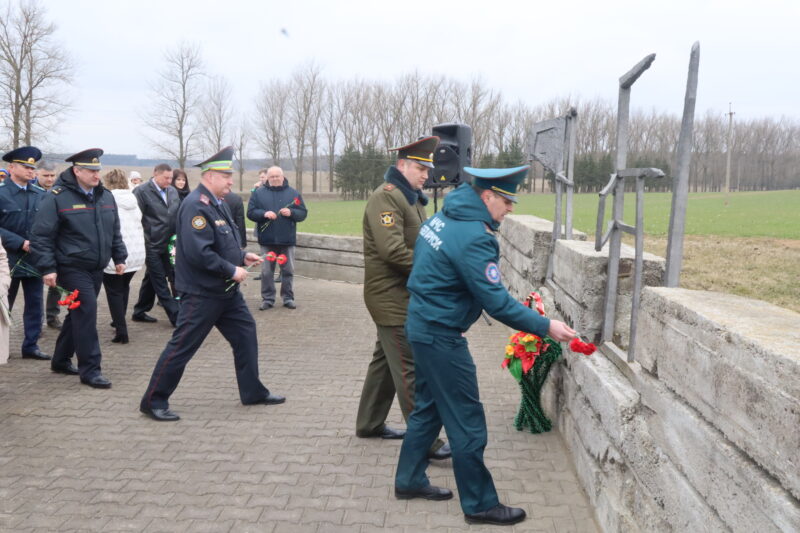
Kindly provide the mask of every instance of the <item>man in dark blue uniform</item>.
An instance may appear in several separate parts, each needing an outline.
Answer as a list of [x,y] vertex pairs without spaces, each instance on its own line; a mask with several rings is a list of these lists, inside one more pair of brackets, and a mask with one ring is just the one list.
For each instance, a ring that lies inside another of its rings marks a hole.
[[499,321],[514,328],[541,336],[549,335],[557,341],[566,341],[575,336],[575,332],[562,322],[545,318],[513,299],[500,281],[498,243],[494,233],[507,213],[513,210],[517,187],[524,179],[529,166],[508,169],[464,169],[474,178],[474,185],[463,184],[446,197],[442,211],[430,218],[421,228],[415,247],[414,261],[408,284],[410,295],[406,331],[414,356],[416,375],[415,407],[409,419],[396,473],[395,494],[400,499],[422,498],[432,500],[452,499],[451,490],[432,486],[425,473],[428,463],[428,450],[444,424],[452,449],[453,467],[463,512],[468,523],[513,524],[525,519],[525,510],[500,505],[491,475],[482,460],[487,440],[485,416],[479,397],[476,369],[463,334],[478,318],[483,309]]
[[8,257],[12,280],[8,295],[9,308],[13,307],[20,285],[22,285],[24,296],[24,338],[22,346],[22,357],[44,360],[52,358],[40,350],[38,343],[42,328],[42,281],[35,270],[29,256],[30,248],[30,233],[40,201],[45,191],[31,182],[35,176],[35,167],[42,154],[38,148],[31,146],[23,146],[7,153],[1,158],[8,163],[9,178],[0,184],[0,236]]
[[247,276],[246,267],[260,264],[263,260],[259,255],[242,251],[232,215],[222,198],[231,190],[233,147],[228,147],[198,165],[202,170],[202,183],[183,200],[178,213],[175,269],[176,273],[176,286],[181,302],[176,329],[156,364],[149,384],[140,403],[140,411],[158,421],[177,421],[180,417],[169,409],[168,400],[177,387],[186,366],[204,341],[212,327],[216,326],[232,347],[241,403],[246,404],[279,404],[285,401],[284,397],[271,394],[259,379],[256,325],[238,286]]
[[[97,296],[102,285],[103,270],[113,258],[117,275],[124,273],[127,253],[120,231],[120,224],[116,203],[112,194],[100,184],[100,156],[104,153],[99,147],[76,153],[65,160],[74,165],[61,173],[56,184],[42,199],[37,219],[32,229],[31,254],[48,287],[60,286],[69,291],[78,290],[80,306],[69,310],[56,342],[51,368],[55,373],[80,374],[80,382],[95,388],[110,388],[112,383],[101,374],[101,353],[96,325],[97,313]],[[73,367],[71,360],[73,354],[77,354],[78,368]]]

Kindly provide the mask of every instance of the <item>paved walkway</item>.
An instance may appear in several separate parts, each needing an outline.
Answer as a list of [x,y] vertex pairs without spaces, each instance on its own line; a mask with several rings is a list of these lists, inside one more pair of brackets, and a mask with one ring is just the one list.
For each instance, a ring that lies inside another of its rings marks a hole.
[[[448,502],[398,501],[391,495],[399,442],[355,438],[355,417],[364,374],[374,342],[374,331],[362,301],[360,285],[297,279],[298,310],[253,311],[260,326],[261,377],[274,392],[287,395],[288,402],[279,406],[243,406],[239,403],[230,348],[215,330],[192,361],[170,404],[184,418],[176,423],[156,423],[139,414],[138,404],[155,361],[172,331],[160,307],[152,313],[160,318],[157,324],[130,323],[132,342],[124,347],[110,343],[112,332],[103,294],[99,320],[104,374],[114,382],[111,390],[96,390],[80,385],[77,378],[49,372],[49,363],[19,359],[20,334],[12,334],[12,359],[0,369],[0,531],[256,531],[261,532],[480,531],[465,524],[457,498]],[[513,379],[499,367],[507,329],[478,323],[468,335],[476,358],[489,428],[486,458],[503,502],[525,507],[530,518],[507,531],[596,531],[591,512],[558,434],[533,435],[516,431],[512,424],[519,396]],[[434,484],[456,488],[449,460],[428,470]],[[245,288],[252,309],[258,309],[258,282],[249,281]],[[47,327],[40,346],[51,352],[56,334]],[[396,403],[388,421],[395,426],[404,425]],[[134,280],[137,291],[141,273]]]

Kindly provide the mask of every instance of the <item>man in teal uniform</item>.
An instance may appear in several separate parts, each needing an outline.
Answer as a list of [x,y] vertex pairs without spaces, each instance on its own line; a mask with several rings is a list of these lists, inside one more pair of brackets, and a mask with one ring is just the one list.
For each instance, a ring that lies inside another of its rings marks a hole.
[[499,321],[513,328],[542,336],[549,335],[557,341],[569,341],[576,333],[562,322],[545,318],[515,300],[501,283],[499,268],[499,246],[494,233],[516,201],[516,189],[526,176],[529,166],[506,169],[463,169],[475,178],[473,185],[463,184],[446,197],[442,211],[432,217],[422,226],[415,247],[414,263],[408,285],[410,295],[406,331],[414,356],[417,381],[415,407],[409,419],[396,473],[395,494],[400,499],[422,498],[433,500],[452,499],[452,491],[431,485],[425,473],[428,463],[427,452],[444,424],[452,450],[453,469],[466,522],[505,525],[525,520],[525,510],[500,505],[491,475],[483,462],[483,454],[487,441],[485,415],[480,401],[475,366],[463,334],[478,318],[483,309]]

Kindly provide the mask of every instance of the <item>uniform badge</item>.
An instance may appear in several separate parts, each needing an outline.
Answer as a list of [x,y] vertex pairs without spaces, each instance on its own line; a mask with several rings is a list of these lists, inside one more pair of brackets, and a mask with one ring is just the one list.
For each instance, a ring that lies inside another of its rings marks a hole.
[[205,228],[207,223],[206,224],[206,219],[202,216],[197,216],[193,217],[191,223],[193,228],[197,230],[201,230]]
[[72,209],[85,209],[87,205],[83,204],[73,204],[72,207]]
[[497,284],[500,280],[500,273],[497,264],[493,262],[487,264],[485,271],[485,275],[487,279],[490,283]]
[[199,199],[200,199],[201,202],[206,205],[209,205],[210,201],[210,200],[205,194],[201,194]]
[[382,212],[380,215],[381,224],[386,227],[390,227],[395,225],[394,213],[390,211],[388,212]]

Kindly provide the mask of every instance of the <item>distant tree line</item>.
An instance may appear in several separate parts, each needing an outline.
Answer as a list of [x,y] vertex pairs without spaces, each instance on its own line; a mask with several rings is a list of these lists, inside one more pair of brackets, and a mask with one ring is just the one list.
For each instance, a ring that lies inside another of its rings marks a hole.
[[[226,78],[206,70],[199,44],[181,43],[166,52],[162,66],[151,82],[150,104],[143,117],[151,130],[150,141],[159,153],[184,166],[188,159],[208,155],[228,144],[236,146],[238,162],[260,154],[266,163],[293,167],[298,190],[339,190],[347,197],[363,196],[364,179],[359,169],[374,162],[388,165],[388,148],[399,146],[430,132],[433,125],[461,121],[473,129],[473,164],[483,166],[511,166],[527,162],[527,132],[533,123],[563,115],[572,105],[579,111],[575,179],[579,191],[596,191],[604,186],[613,170],[616,104],[600,99],[560,98],[535,106],[505,100],[501,92],[476,79],[466,82],[442,76],[407,73],[392,81],[374,81],[357,78],[335,81],[326,79],[316,62],[304,64],[285,77],[265,80],[249,109],[238,110],[233,107],[232,85]],[[55,26],[47,20],[45,9],[34,0],[0,3],[0,141],[5,147],[41,142],[70,105],[64,89],[71,81],[74,69],[64,46],[55,40]],[[736,120],[729,147],[727,118],[722,112],[710,111],[695,119],[690,186],[692,191],[718,191],[724,186],[727,151],[731,151],[731,188],[743,190],[768,190],[800,187],[800,120],[785,117]],[[629,128],[628,166],[656,166],[671,175],[681,118],[668,113],[633,111]],[[668,189],[672,180],[666,179],[648,185],[653,189]],[[532,174],[544,188],[543,170],[536,166]],[[240,186],[244,169],[239,163]]]

